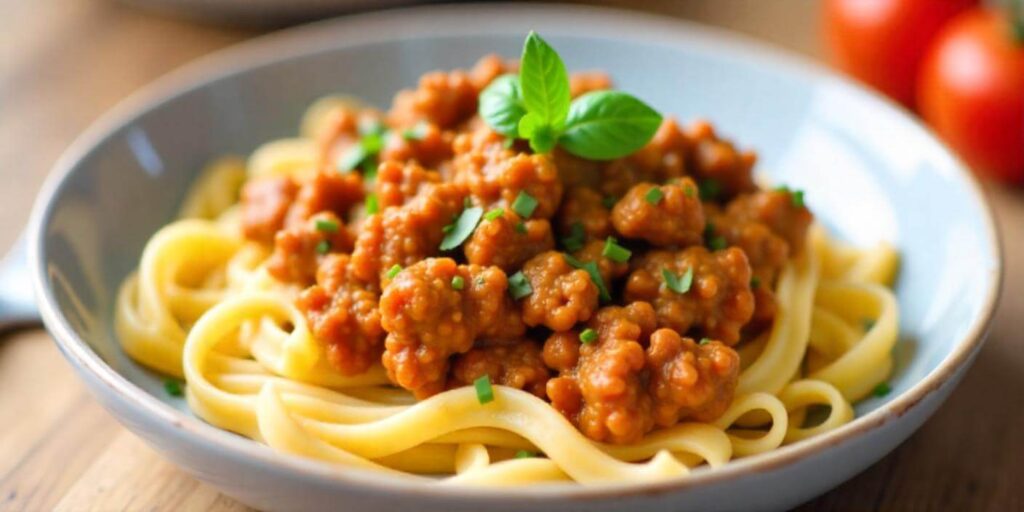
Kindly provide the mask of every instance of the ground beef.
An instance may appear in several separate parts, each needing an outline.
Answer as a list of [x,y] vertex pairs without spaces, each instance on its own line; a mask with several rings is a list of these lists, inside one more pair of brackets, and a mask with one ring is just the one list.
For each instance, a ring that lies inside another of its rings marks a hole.
[[739,373],[739,356],[733,349],[718,341],[710,341],[699,345],[689,338],[682,337],[675,330],[662,328],[651,334],[646,354],[648,373],[648,390],[653,402],[652,410],[655,426],[670,427],[684,419],[705,422],[713,421],[725,412],[732,400]]
[[435,184],[441,181],[440,175],[436,172],[427,170],[414,161],[405,164],[395,161],[385,161],[379,165],[377,174],[374,184],[374,192],[377,196],[379,207],[382,209],[393,206],[401,206],[417,195],[421,188],[428,184]]
[[445,129],[451,129],[464,122],[476,113],[479,93],[495,78],[504,72],[505,66],[501,59],[495,56],[487,56],[480,60],[472,71],[456,70],[450,72],[434,71],[421,76],[417,89],[399,91],[394,99],[392,108],[388,114],[389,125],[400,127],[412,127],[420,121],[427,121]]
[[560,180],[568,190],[573,188],[580,187],[599,189],[602,181],[603,169],[607,166],[607,162],[590,160],[575,156],[556,146],[552,151],[551,156],[552,160],[558,170]]
[[465,257],[469,263],[488,266],[494,265],[509,273],[516,271],[528,260],[538,254],[555,248],[549,220],[543,219],[530,220],[524,221],[509,209],[502,209],[502,215],[492,220],[483,219],[464,246]]
[[593,261],[597,263],[599,272],[604,282],[610,286],[613,281],[625,275],[629,272],[629,266],[628,262],[617,262],[603,256],[604,247],[606,242],[603,240],[590,240],[579,250],[573,253],[574,257],[584,263]]
[[[612,211],[611,219],[616,231],[624,237],[644,240],[659,247],[683,247],[701,244],[706,224],[696,184],[687,177],[675,182],[659,186],[649,183],[641,183],[633,186],[623,198],[616,203]],[[652,192],[656,187],[660,192],[659,197],[652,197]]]
[[488,375],[493,383],[527,391],[542,398],[546,397],[546,385],[551,373],[543,360],[540,347],[536,342],[526,339],[508,345],[497,345],[473,348],[464,354],[455,357],[452,363],[450,377],[448,383],[449,388],[471,385],[481,376]]
[[608,196],[621,197],[632,187],[641,182],[663,183],[671,179],[683,177],[686,172],[685,165],[688,148],[687,142],[675,120],[671,118],[666,118],[650,142],[633,154],[610,162],[602,171],[601,192]]
[[[744,252],[737,248],[730,248],[712,253],[703,247],[698,246],[676,252],[656,251],[645,254],[627,280],[624,297],[628,301],[649,301],[657,311],[659,326],[668,327],[684,334],[694,328],[703,336],[720,340],[729,345],[735,345],[740,340],[740,331],[750,320],[754,310],[754,299],[750,289],[751,270]],[[665,284],[664,271],[668,271],[681,278],[688,269],[693,269],[692,286],[684,293],[678,293]]]
[[756,154],[751,151],[740,151],[729,141],[718,137],[711,125],[705,121],[697,121],[688,126],[685,133],[686,142],[692,148],[688,155],[687,170],[701,181],[712,184],[711,188],[718,189],[720,193],[708,199],[719,200],[726,200],[739,194],[754,191],[756,187],[753,182],[752,171],[757,159]]
[[[583,187],[574,187],[567,191],[561,205],[558,217],[558,228],[560,236],[565,237],[573,235],[574,230],[582,229],[587,238],[603,239],[612,234],[611,211],[605,203],[605,198],[595,190]],[[579,228],[574,227],[578,224]]]
[[529,154],[505,147],[503,136],[485,126],[474,131],[459,135],[454,142],[455,156],[452,163],[455,183],[464,184],[480,205],[510,207],[522,191],[537,199],[538,205],[530,218],[550,218],[557,211],[563,190],[557,169],[548,155]]
[[611,89],[613,84],[611,79],[607,73],[596,71],[591,71],[587,72],[577,72],[570,74],[570,95],[574,98],[590,92],[605,90]]
[[775,190],[752,193],[740,196],[729,203],[726,209],[726,215],[737,222],[748,221],[754,221],[762,223],[788,243],[793,254],[799,254],[803,247],[807,231],[813,220],[813,215],[803,204],[801,199],[795,199],[794,194],[786,190]]
[[643,346],[655,325],[655,312],[648,303],[634,303],[624,307],[607,307],[600,310],[590,322],[590,328],[596,330],[598,337],[595,342],[584,344],[580,342],[578,332],[557,333],[548,338],[544,348],[544,360],[547,365],[559,371],[559,376],[548,381],[546,390],[552,405],[578,427],[584,435],[596,441],[624,444],[637,441],[653,427],[652,401],[644,385],[646,360]]
[[328,361],[343,375],[357,375],[366,371],[371,365],[380,360],[384,335],[378,303],[380,292],[374,284],[368,284],[355,279],[351,272],[349,255],[331,253],[321,264],[317,273],[316,284],[303,291],[297,301],[297,306],[304,314],[314,338],[325,344]]
[[[267,262],[267,269],[270,274],[279,280],[307,286],[313,283],[316,277],[319,263],[328,252],[350,252],[353,245],[353,237],[345,225],[334,213],[324,211],[303,222],[280,231],[275,236],[273,252]],[[321,225],[333,226],[333,229],[319,229]]]
[[461,186],[449,183],[426,186],[413,200],[400,207],[386,209],[365,219],[360,227],[352,255],[354,271],[358,278],[368,282],[381,279],[395,265],[410,266],[427,257],[440,254],[440,244],[444,236],[443,229],[462,211],[465,192]]
[[567,331],[578,323],[589,319],[598,306],[599,291],[586,271],[574,268],[566,260],[564,254],[554,251],[548,251],[534,257],[524,264],[523,271],[532,289],[532,293],[523,299],[523,321],[530,326],[543,325],[555,331]]
[[350,210],[362,202],[365,196],[362,178],[356,173],[340,173],[335,170],[327,170],[316,173],[313,178],[301,186],[296,199],[288,212],[286,220],[286,226],[293,226],[304,223],[307,219],[320,212],[330,212],[342,219],[348,219]]
[[273,243],[276,232],[284,226],[286,215],[293,202],[298,191],[298,187],[289,176],[254,179],[248,182],[241,190],[242,229],[244,236],[249,239],[266,244]]
[[385,140],[385,144],[380,153],[379,157],[382,162],[391,161],[403,162],[414,161],[429,168],[436,168],[452,157],[452,144],[454,137],[453,132],[442,130],[437,126],[426,121],[422,121],[410,128],[391,130]]
[[[526,330],[519,319],[519,313],[507,292],[508,284],[505,274],[495,267],[459,266],[451,258],[427,258],[399,272],[384,289],[380,302],[382,324],[387,333],[382,361],[392,382],[411,391],[421,399],[442,391],[448,378],[449,356],[467,352],[478,337],[484,339],[518,339]],[[461,288],[452,284],[455,277],[461,278]]]

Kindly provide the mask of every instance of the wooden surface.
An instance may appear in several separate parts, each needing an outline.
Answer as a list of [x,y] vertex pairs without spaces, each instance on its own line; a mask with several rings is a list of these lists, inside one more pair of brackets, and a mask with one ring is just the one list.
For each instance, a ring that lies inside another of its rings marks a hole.
[[[0,247],[11,245],[25,222],[33,197],[50,165],[78,132],[121,98],[160,75],[197,56],[257,34],[257,30],[223,28],[164,18],[100,0],[0,0],[0,233]],[[177,470],[118,424],[90,397],[44,331],[31,330],[0,336],[0,510],[240,510],[245,508]],[[842,486],[804,506],[803,510],[1023,510],[1024,506],[1024,350],[1021,344],[1019,322],[1024,316],[1024,273],[1011,263],[1006,272],[1007,283],[989,341],[975,365],[944,407],[914,436],[886,458]],[[599,3],[625,5],[725,26],[816,57],[816,4],[808,0],[717,0],[677,2],[607,0]],[[1007,262],[1024,259],[1024,193],[988,185],[988,192],[1003,228]]]

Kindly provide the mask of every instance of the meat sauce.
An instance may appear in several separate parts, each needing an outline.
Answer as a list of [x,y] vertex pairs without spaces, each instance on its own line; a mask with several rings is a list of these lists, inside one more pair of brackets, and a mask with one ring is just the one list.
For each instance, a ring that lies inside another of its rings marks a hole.
[[[783,265],[800,252],[812,215],[792,191],[757,189],[751,176],[756,156],[721,138],[706,121],[683,126],[667,117],[649,144],[628,157],[603,162],[584,160],[556,149],[551,154],[535,154],[521,141],[508,141],[476,116],[479,92],[512,66],[493,56],[482,59],[472,70],[427,73],[416,88],[399,92],[386,114],[351,106],[335,115],[320,141],[320,170],[305,182],[278,176],[250,181],[242,192],[242,223],[244,236],[271,249],[268,270],[275,278],[304,288],[297,303],[337,372],[354,376],[381,362],[393,384],[423,399],[487,375],[494,383],[525,390],[546,400],[593,441],[632,443],[651,431],[685,421],[714,421],[733,400],[740,360],[733,346],[770,327],[777,310],[772,291]],[[360,119],[382,123],[384,140],[374,173],[339,170],[339,160],[360,141]],[[440,247],[464,211],[477,208],[487,213],[454,250]],[[604,73],[589,72],[571,77],[573,96],[612,85]],[[609,245],[621,250],[612,258]]]

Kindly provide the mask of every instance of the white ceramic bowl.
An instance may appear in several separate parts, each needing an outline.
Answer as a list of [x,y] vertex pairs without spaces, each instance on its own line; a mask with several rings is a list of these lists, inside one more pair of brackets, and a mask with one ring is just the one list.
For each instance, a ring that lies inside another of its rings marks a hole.
[[[887,102],[827,72],[727,34],[656,17],[590,8],[491,5],[434,7],[357,16],[286,31],[222,52],[182,69],[124,103],[88,130],[59,161],[38,200],[30,229],[29,256],[41,313],[63,352],[105,407],[128,427],[189,473],[243,502],[262,509],[451,510],[767,510],[792,506],[827,490],[876,461],[911,434],[946,399],[979,348],[998,293],[1001,269],[997,233],[978,187],[961,165],[913,119]],[[706,115],[725,133],[762,154],[761,168],[775,179],[806,189],[809,204],[832,230],[857,243],[889,239],[902,252],[903,266],[896,288],[903,318],[892,394],[857,404],[858,419],[832,432],[710,471],[697,471],[686,479],[643,485],[588,487],[567,485],[506,489],[458,489],[411,483],[276,453],[264,446],[207,425],[190,414],[182,401],[165,396],[158,377],[127,360],[112,334],[112,305],[117,285],[135,265],[148,236],[170,219],[188,184],[205,160],[225,152],[246,153],[265,140],[294,133],[302,108],[323,93],[343,91],[385,106],[393,93],[427,70],[471,65],[484,52],[517,55],[524,33],[535,28],[557,47],[572,69],[608,69],[621,87],[684,119]]]

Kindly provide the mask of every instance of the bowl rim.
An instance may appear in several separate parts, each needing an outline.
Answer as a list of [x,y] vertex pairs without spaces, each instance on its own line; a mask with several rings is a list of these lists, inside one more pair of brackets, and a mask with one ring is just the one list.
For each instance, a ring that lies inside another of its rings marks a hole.
[[[956,374],[982,345],[1000,294],[1004,272],[1002,242],[993,212],[978,182],[963,162],[903,107],[807,59],[731,31],[664,16],[605,7],[555,4],[495,4],[432,5],[379,11],[314,22],[246,40],[201,57],[170,72],[121,101],[81,133],[54,164],[37,197],[28,226],[28,247],[33,287],[43,321],[63,354],[82,375],[102,383],[107,398],[137,414],[179,430],[188,442],[251,464],[261,464],[330,485],[359,485],[363,490],[380,493],[399,491],[430,498],[552,498],[595,499],[675,492],[714,484],[791,465],[893,422],[926,399]],[[957,176],[968,185],[968,196],[979,205],[992,259],[981,314],[972,319],[969,329],[940,363],[918,382],[876,409],[835,430],[764,454],[736,460],[713,470],[695,470],[689,477],[657,482],[587,486],[568,484],[544,485],[525,488],[457,488],[426,485],[277,452],[264,445],[217,428],[171,407],[125,378],[105,362],[77,333],[62,313],[47,282],[43,242],[57,196],[84,159],[141,116],[175,98],[219,80],[275,62],[368,43],[412,39],[435,33],[442,23],[450,37],[512,33],[501,27],[510,17],[537,25],[549,36],[596,38],[586,33],[598,24],[615,29],[611,38],[649,44],[675,46],[696,42],[712,46],[724,57],[778,69],[810,83],[827,80],[843,86],[870,103],[901,112],[897,117],[912,130],[922,131],[931,146],[951,158]],[[407,30],[400,35],[379,28],[395,24]],[[480,19],[496,19],[500,13],[501,22],[480,23]],[[555,27],[557,20],[573,20]],[[458,23],[468,17],[474,23]]]

